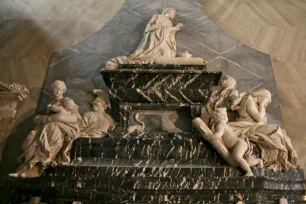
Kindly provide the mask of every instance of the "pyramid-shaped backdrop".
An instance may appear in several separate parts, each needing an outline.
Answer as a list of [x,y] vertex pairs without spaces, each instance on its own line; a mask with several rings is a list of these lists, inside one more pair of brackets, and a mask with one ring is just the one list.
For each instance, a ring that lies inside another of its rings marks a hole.
[[233,77],[237,80],[239,91],[251,91],[260,88],[267,88],[273,95],[272,102],[267,111],[270,123],[282,124],[278,95],[276,90],[275,81],[269,56],[254,50],[244,45],[230,36],[216,25],[207,15],[200,4],[198,0],[127,0],[126,4],[108,24],[92,36],[77,44],[60,52],[54,53],[51,61],[42,99],[39,110],[40,113],[44,112],[50,100],[50,85],[54,80],[59,79],[65,81],[68,87],[68,91],[67,95],[79,104],[81,113],[90,110],[89,103],[93,98],[91,92],[93,88],[107,89],[100,75],[99,71],[104,67],[106,60],[119,56],[125,55],[128,56],[135,50],[141,41],[146,24],[154,14],[161,13],[164,8],[175,8],[177,13],[174,23],[182,22],[185,28],[177,33],[177,39],[178,53],[187,50],[195,57],[201,57],[208,61],[207,71],[221,71],[225,74]]

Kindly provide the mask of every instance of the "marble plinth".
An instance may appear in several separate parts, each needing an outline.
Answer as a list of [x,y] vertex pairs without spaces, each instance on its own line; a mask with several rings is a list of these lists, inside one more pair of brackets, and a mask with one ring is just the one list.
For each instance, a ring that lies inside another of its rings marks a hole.
[[225,203],[243,201],[247,203],[274,203],[278,198],[286,197],[289,202],[297,202],[299,195],[305,192],[305,182],[302,170],[294,170],[284,173],[277,173],[267,169],[252,168],[256,176],[246,178],[235,168],[229,166],[210,148],[208,143],[195,138],[189,139],[175,139],[179,134],[169,134],[163,133],[163,139],[139,138],[124,139],[116,138],[94,139],[83,138],[76,140],[72,149],[73,161],[69,166],[58,166],[54,168],[47,169],[42,177],[33,179],[11,179],[9,183],[2,183],[2,194],[7,193],[6,197],[21,202],[27,201],[31,196],[40,195],[43,202],[54,203],[67,203],[75,200],[87,203],[149,203],[170,202],[193,203],[200,202]]
[[106,84],[110,89],[110,95],[112,99],[112,102],[116,104],[124,102],[133,103],[164,103],[168,104],[173,103],[186,103],[190,104],[195,103],[206,103],[207,100],[211,93],[210,86],[217,86],[222,72],[206,72],[206,65],[160,65],[156,64],[138,65],[131,65],[127,64],[119,66],[119,68],[115,70],[107,70],[105,69],[101,70],[101,74]]

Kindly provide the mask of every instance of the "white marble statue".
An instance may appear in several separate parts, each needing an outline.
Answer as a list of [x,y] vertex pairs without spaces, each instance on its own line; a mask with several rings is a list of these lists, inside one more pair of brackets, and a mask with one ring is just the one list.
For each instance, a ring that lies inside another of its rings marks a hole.
[[35,129],[31,131],[25,140],[22,146],[23,154],[19,157],[23,164],[19,167],[16,173],[10,174],[10,176],[19,177],[35,177],[40,176],[44,169],[52,164],[68,164],[70,161],[70,155],[69,155],[72,142],[79,134],[78,122],[82,118],[78,112],[78,106],[69,98],[63,96],[67,89],[65,83],[59,80],[57,80],[52,83],[51,87],[53,99],[52,103],[48,107],[47,115],[37,116],[34,121],[36,125]]
[[[296,168],[297,158],[296,152],[291,143],[290,138],[282,128],[275,124],[267,124],[267,119],[266,108],[271,102],[271,93],[265,89],[261,89],[257,91],[248,93],[249,92],[245,92],[240,95],[236,89],[236,81],[232,78],[227,76],[223,76],[220,80],[220,89],[214,92],[204,111],[208,115],[212,116],[214,109],[221,107],[225,107],[230,108],[238,114],[235,122],[227,122],[231,127],[238,137],[251,142],[259,147],[260,151],[260,156],[264,163],[265,168],[273,169],[275,171],[286,171]],[[212,127],[213,123],[208,123],[206,118],[206,122]]]
[[261,89],[257,91],[248,93],[243,93],[233,102],[232,109],[237,111],[238,115],[237,121],[228,123],[239,137],[243,138],[247,138],[258,146],[260,150],[261,158],[263,159],[265,168],[273,169],[275,171],[286,171],[296,168],[297,160],[297,154],[291,143],[291,139],[281,127],[276,124],[267,124],[267,117],[265,108],[271,103],[271,93],[265,89]]
[[[228,120],[226,108],[216,108],[214,111],[214,121],[215,123],[213,132],[208,128],[204,122],[202,122],[200,118],[194,119],[193,123],[200,131],[200,132],[206,141],[207,139],[228,163],[234,166],[238,166],[246,172],[245,176],[253,176],[253,173],[248,162],[244,157],[249,148],[248,143],[244,140],[238,137],[231,127],[227,124]],[[252,159],[252,166],[260,165],[262,161],[259,159]]]
[[96,89],[93,91],[97,96],[91,104],[93,111],[85,113],[83,117],[81,117],[78,111],[78,105],[76,105],[72,99],[63,96],[67,89],[65,83],[59,80],[55,80],[51,86],[53,99],[52,103],[48,106],[48,110],[46,115],[39,115],[34,118],[34,123],[36,126],[30,133],[25,140],[22,146],[23,153],[20,157],[22,164],[15,173],[9,175],[13,177],[36,177],[40,176],[44,169],[52,165],[66,165],[70,163],[70,152],[73,141],[79,137],[90,137],[101,138],[108,134],[108,130],[113,130],[116,126],[116,124],[110,115],[105,112],[106,108],[110,108],[110,101],[107,93],[101,90]]
[[221,87],[219,89],[214,91],[211,96],[209,105],[213,108],[225,107],[230,110],[232,102],[237,99],[237,96],[238,92],[236,89],[236,80],[230,76],[222,75],[220,79],[219,87]]
[[176,40],[175,38],[176,32],[183,28],[183,24],[179,23],[174,26],[172,21],[176,15],[176,11],[172,8],[168,8],[163,11],[162,15],[158,14],[153,15],[153,16],[147,25],[144,32],[144,36],[142,41],[137,49],[130,57],[135,60],[138,58],[139,60],[148,59],[146,60],[154,59],[159,56],[162,56],[170,58],[175,58],[177,54]]
[[174,26],[172,21],[175,17],[176,13],[175,9],[171,8],[167,8],[160,14],[155,14],[151,19],[147,25],[145,30],[143,38],[140,44],[134,53],[133,53],[128,57],[122,56],[106,61],[106,69],[117,69],[119,64],[206,64],[207,62],[200,58],[192,58],[190,53],[184,52],[177,57],[177,50],[176,41],[175,37],[177,32],[183,28],[183,24],[179,23]]
[[105,137],[108,134],[109,130],[114,130],[116,126],[116,124],[112,117],[107,113],[104,111],[108,108],[111,108],[109,99],[108,95],[105,91],[97,89],[92,90],[97,96],[91,103],[92,107],[92,111],[85,113],[82,119],[79,123],[80,131],[80,137],[84,137],[101,138]]

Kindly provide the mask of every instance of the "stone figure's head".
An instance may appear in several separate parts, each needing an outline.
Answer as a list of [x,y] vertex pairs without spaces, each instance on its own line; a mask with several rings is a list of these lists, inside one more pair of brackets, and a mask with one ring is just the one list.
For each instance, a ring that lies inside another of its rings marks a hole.
[[57,101],[63,98],[63,95],[66,93],[67,89],[67,88],[64,82],[59,80],[55,80],[52,84],[51,87],[52,95],[54,99],[55,100]]
[[77,113],[78,111],[79,106],[76,104],[75,104],[73,100],[67,97],[64,97],[63,100],[63,105],[66,110],[71,112],[73,113]]
[[98,96],[91,102],[92,108],[92,110],[95,112],[100,111],[104,111],[108,108],[111,108],[110,103],[109,97],[107,93],[105,91],[97,89],[94,89],[93,92]]
[[263,105],[266,107],[270,104],[272,100],[270,91],[269,91],[266,89],[260,89],[254,92],[251,92],[250,95],[256,100],[258,104],[262,104]]
[[171,8],[166,8],[162,13],[162,15],[166,16],[171,19],[175,19],[174,18],[176,14],[176,13],[175,9]]
[[227,123],[228,122],[227,109],[225,108],[216,108],[214,111],[214,120],[217,122]]
[[222,88],[235,89],[236,87],[236,80],[233,78],[229,76],[223,75],[222,76],[220,80],[220,85]]
[[228,94],[227,99],[229,106],[230,107],[234,105],[235,104],[240,103],[240,98],[239,93],[237,89],[234,89],[230,90]]

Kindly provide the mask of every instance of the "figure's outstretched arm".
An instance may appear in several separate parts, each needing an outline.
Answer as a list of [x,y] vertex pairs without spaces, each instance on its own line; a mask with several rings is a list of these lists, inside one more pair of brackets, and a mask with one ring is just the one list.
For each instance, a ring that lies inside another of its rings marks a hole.
[[48,122],[61,122],[67,124],[73,124],[78,122],[79,120],[79,118],[77,116],[73,115],[68,116],[66,115],[58,115],[54,114],[56,115],[52,115],[48,117]]

